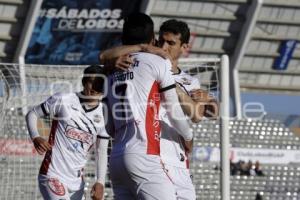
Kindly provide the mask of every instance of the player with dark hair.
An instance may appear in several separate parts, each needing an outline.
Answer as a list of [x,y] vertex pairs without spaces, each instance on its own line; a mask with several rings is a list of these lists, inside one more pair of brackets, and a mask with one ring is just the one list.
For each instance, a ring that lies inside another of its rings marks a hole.
[[[189,45],[190,31],[187,24],[184,22],[173,19],[164,22],[160,27],[158,44],[161,49],[155,48],[145,44],[131,45],[116,47],[106,51],[101,54],[102,61],[111,60],[115,61],[114,57],[119,57],[116,62],[119,68],[127,70],[133,60],[127,54],[140,51],[153,52],[164,57],[167,56],[171,58],[173,76],[178,85],[177,90],[184,112],[190,117],[193,122],[199,122],[204,117],[216,117],[218,114],[218,108],[214,99],[205,91],[200,89],[200,84],[197,78],[195,78],[182,71],[178,67],[178,58],[189,49]],[[195,190],[191,180],[188,165],[188,153],[180,135],[175,133],[178,131],[170,124],[166,111],[162,108],[160,111],[161,134],[161,138],[160,142],[161,146],[161,152],[160,154],[165,167],[169,172],[169,174],[176,188],[177,198],[182,199],[187,199],[191,200],[196,198]],[[166,54],[162,53],[163,50]]]
[[[84,189],[83,170],[88,158],[88,154],[93,145],[95,145],[96,163],[96,175],[97,179],[91,191],[93,199],[100,200],[103,198],[106,170],[107,170],[107,150],[109,137],[105,129],[102,105],[100,101],[102,95],[105,80],[104,71],[100,66],[94,65],[85,68],[82,80],[83,91],[79,93],[59,93],[55,94],[39,105],[33,107],[26,116],[27,123],[29,134],[38,153],[42,154],[46,153],[40,169],[38,179],[40,191],[44,199],[51,200],[69,199],[70,200],[81,200],[84,193]],[[39,134],[37,126],[37,120],[42,117],[50,117],[52,124],[48,142],[42,137]]]
[[122,35],[122,41],[123,45],[130,45],[144,43],[148,44],[152,42],[154,39],[154,31],[153,33],[154,26],[153,22],[151,18],[143,14],[139,13],[133,13],[124,19],[124,23]]
[[[108,77],[108,87],[107,104],[110,112],[108,122],[114,122],[106,124],[111,126],[107,128],[109,134],[114,135],[114,143],[110,159],[110,173],[116,200],[137,199],[152,199],[175,200],[176,198],[174,186],[168,175],[161,161],[160,154],[160,134],[159,111],[161,104],[165,109],[171,124],[182,138],[183,143],[188,147],[191,145],[193,135],[179,103],[175,88],[176,88],[175,82],[171,73],[171,62],[156,55],[147,53],[139,52],[130,55],[134,62],[131,68],[126,71],[116,71]],[[123,41],[124,44],[136,44],[145,43],[151,46],[154,42],[154,36],[153,23],[150,17],[144,14],[138,13],[129,16],[125,19]]]
[[[196,198],[195,188],[190,177],[188,153],[185,148],[184,144],[182,143],[181,138],[178,134],[173,134],[177,132],[170,124],[169,120],[163,108],[160,113],[160,117],[162,126],[161,149],[161,158],[172,179],[175,186],[178,199],[195,200]],[[185,93],[192,96],[194,91],[200,90],[200,84],[198,79],[182,71],[178,66],[178,60],[180,56],[188,50],[189,46],[190,31],[187,24],[184,22],[173,19],[164,22],[160,27],[158,45],[166,52],[170,55],[172,62],[172,69],[173,75],[178,85],[177,93],[179,94],[179,98],[183,98]],[[192,121],[197,122],[201,120],[204,115],[205,109],[203,102],[197,103],[194,98],[187,104],[183,104],[185,112],[186,113],[191,116]]]
[[171,19],[164,22],[163,23],[160,27],[159,32],[160,35],[159,40],[161,44],[162,42],[163,36],[166,35],[173,34],[179,36],[178,38],[180,41],[181,42],[180,45],[187,45],[189,44],[190,36],[190,30],[188,26],[185,22],[174,19]]

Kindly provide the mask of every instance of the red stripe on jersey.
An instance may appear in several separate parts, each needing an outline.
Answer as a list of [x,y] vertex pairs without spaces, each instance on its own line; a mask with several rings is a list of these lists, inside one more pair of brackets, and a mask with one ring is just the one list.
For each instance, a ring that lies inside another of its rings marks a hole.
[[146,121],[145,125],[147,137],[147,154],[158,155],[160,155],[160,128],[161,130],[158,114],[159,114],[160,98],[159,90],[159,86],[158,82],[155,81],[153,84],[148,97],[146,113]]
[[[40,169],[40,174],[47,175],[48,170],[51,162],[52,154],[52,150],[48,151],[47,151],[41,166]],[[49,140],[48,139],[49,144],[53,147],[55,138],[56,131],[58,126],[58,122],[57,120],[53,120],[50,133]]]

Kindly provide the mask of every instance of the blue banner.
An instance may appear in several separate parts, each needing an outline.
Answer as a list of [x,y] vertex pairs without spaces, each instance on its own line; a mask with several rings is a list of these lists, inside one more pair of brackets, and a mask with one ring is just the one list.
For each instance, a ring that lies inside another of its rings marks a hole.
[[291,60],[292,56],[298,42],[296,41],[298,40],[285,40],[287,41],[282,41],[279,54],[280,53],[279,57],[277,57],[274,63],[273,68],[274,69],[279,70],[283,70],[287,69],[289,61]]
[[99,63],[98,56],[100,51],[121,43],[121,35],[123,23],[123,18],[130,13],[136,11],[140,11],[142,0],[44,0],[26,53],[25,60],[26,63],[37,64],[95,64]]

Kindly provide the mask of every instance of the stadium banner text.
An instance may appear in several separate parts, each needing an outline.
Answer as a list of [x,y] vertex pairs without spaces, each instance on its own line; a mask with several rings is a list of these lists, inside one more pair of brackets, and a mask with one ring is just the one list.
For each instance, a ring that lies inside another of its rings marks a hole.
[[[271,164],[281,164],[296,163],[300,163],[300,150],[266,149],[260,149],[238,148],[230,148],[230,157],[231,161],[236,162],[241,161],[247,161],[251,160],[252,162],[259,161],[260,163]],[[194,147],[193,152],[192,158],[193,162],[201,162],[205,161],[210,162],[220,162],[220,149],[215,147]]]
[[99,52],[110,47],[120,44],[121,40],[121,35],[123,23],[123,18],[131,12],[141,11],[142,1],[136,0],[67,0],[63,1],[57,0],[44,0],[28,46],[24,61],[29,64],[68,64],[72,65],[91,64],[99,64],[98,58]]

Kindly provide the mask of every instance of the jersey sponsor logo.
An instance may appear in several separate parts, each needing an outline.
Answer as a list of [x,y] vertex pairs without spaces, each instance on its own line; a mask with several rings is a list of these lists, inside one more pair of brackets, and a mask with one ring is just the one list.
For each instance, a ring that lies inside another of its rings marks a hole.
[[51,191],[55,194],[59,196],[64,196],[65,194],[65,189],[62,183],[57,179],[53,178],[49,178],[48,181],[48,185]]
[[84,131],[68,125],[66,129],[66,132],[65,133],[67,137],[81,142],[83,143],[92,144],[93,142],[93,135],[89,134],[89,133]]

